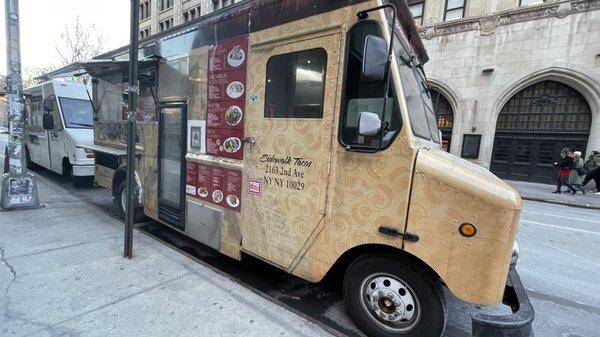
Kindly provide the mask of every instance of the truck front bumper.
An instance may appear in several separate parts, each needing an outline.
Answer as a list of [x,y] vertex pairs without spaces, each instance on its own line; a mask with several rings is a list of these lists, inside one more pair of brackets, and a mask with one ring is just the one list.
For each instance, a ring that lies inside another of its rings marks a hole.
[[529,298],[517,272],[514,268],[510,268],[503,299],[503,303],[509,306],[513,312],[511,315],[501,316],[490,315],[481,313],[475,313],[472,317],[472,331],[473,337],[533,337],[533,331],[532,324],[535,314]]
[[95,172],[95,168],[94,164],[90,164],[92,165],[73,165],[72,168],[74,177],[75,176],[94,176]]

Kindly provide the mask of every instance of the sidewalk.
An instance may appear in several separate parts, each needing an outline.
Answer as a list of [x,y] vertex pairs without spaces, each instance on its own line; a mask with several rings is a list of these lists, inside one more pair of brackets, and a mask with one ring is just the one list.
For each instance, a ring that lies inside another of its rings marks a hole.
[[261,336],[304,336],[308,337],[329,336],[324,330],[295,314],[225,277],[136,231],[134,237],[134,259],[123,259],[123,224],[74,197],[58,186],[38,176],[40,198],[47,207],[43,209],[0,213],[0,336]]
[[[575,195],[571,195],[570,193],[556,194],[550,193],[556,190],[556,185],[551,185],[518,181],[504,180],[507,183],[518,191],[523,199],[552,203],[571,206],[582,207],[594,209],[600,209],[600,195],[595,195],[594,191],[586,190],[586,195],[582,195],[580,191]],[[563,191],[567,190],[567,188],[563,186]]]

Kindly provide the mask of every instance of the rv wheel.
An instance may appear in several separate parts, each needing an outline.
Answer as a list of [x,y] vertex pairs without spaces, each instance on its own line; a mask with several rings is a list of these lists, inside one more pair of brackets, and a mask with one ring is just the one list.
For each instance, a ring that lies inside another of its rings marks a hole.
[[[121,218],[125,219],[126,213],[126,181],[122,181],[119,186],[118,190],[116,194],[117,198],[117,205],[118,203]],[[134,208],[134,213],[133,217],[134,222],[140,222],[144,220],[145,216],[143,212],[143,208]]]
[[347,309],[353,318],[366,334],[373,337],[377,336],[392,337],[437,337],[442,335],[445,324],[446,310],[443,290],[437,280],[413,263],[383,255],[371,256],[358,258],[348,268],[344,281],[344,296]]

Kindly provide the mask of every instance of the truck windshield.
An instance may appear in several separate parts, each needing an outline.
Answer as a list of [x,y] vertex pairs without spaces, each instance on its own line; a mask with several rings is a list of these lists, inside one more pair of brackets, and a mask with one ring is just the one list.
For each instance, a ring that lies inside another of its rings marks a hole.
[[64,97],[59,97],[59,100],[66,128],[93,128],[93,110],[91,102],[89,100],[68,98]]
[[428,85],[422,67],[417,64],[419,62],[407,41],[398,23],[394,29],[394,51],[399,67],[399,72],[401,79],[406,102],[413,132],[416,136],[439,143],[440,139],[440,135]]

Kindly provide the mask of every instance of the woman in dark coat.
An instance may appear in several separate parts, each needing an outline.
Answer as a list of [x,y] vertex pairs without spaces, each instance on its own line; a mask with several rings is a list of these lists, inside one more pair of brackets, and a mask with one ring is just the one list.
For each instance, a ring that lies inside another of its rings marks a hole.
[[556,191],[551,193],[556,193],[561,194],[561,189],[563,185],[567,186],[570,190],[573,195],[576,194],[576,190],[570,182],[569,179],[572,170],[576,167],[573,158],[572,154],[569,148],[564,148],[560,154],[560,160],[553,164],[558,167],[557,187]]

